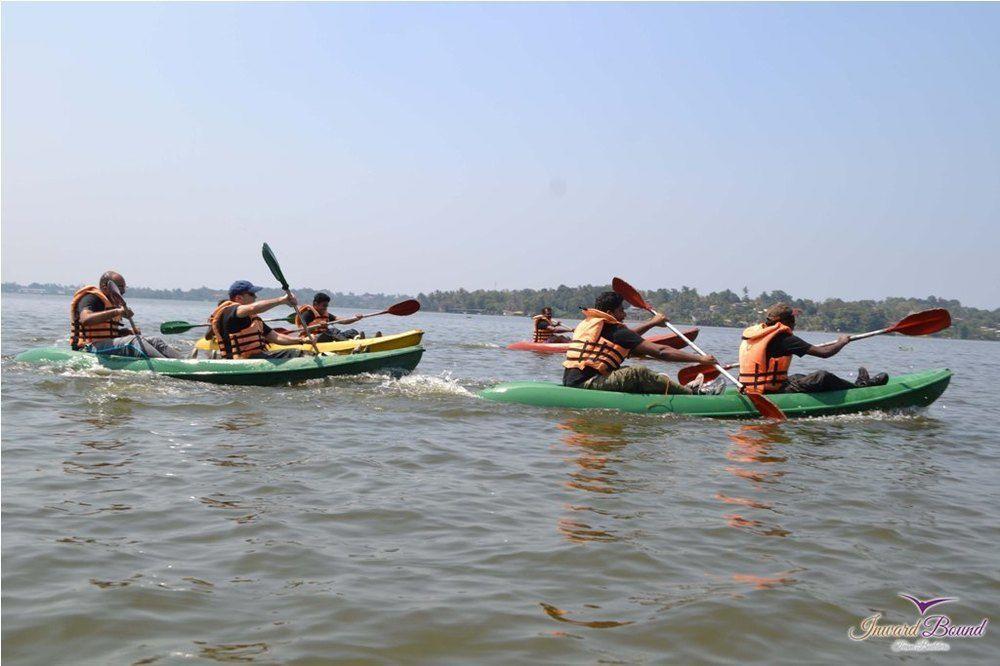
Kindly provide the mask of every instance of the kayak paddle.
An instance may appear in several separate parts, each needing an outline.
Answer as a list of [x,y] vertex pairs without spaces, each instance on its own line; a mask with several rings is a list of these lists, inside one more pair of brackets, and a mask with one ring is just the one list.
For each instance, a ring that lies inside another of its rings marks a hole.
[[[699,365],[688,366],[681,369],[678,373],[678,382],[685,384],[695,380],[699,374],[704,375],[704,381],[708,382],[712,381],[718,377],[720,373],[718,369],[714,366],[706,364],[697,364]],[[738,368],[739,363],[731,363],[723,366],[726,370]]]
[[[278,263],[275,255],[267,243],[265,242],[262,247],[262,255],[265,262],[275,278],[280,284],[282,289],[291,297],[291,294],[289,286]],[[317,345],[315,336],[305,328],[304,332],[316,355],[320,355],[321,353]]]
[[[850,336],[850,340],[853,341],[890,333],[898,333],[910,336],[929,335],[951,327],[951,316],[947,309],[939,308],[934,308],[911,314],[889,327],[865,333]],[[698,374],[703,374],[705,381],[711,381],[718,377],[719,373],[716,368],[705,364],[683,367],[678,373],[678,382],[685,383],[694,380]],[[738,362],[724,366],[728,369],[738,367]],[[817,346],[824,346],[837,342],[835,340]]]
[[[161,322],[160,329],[161,334],[178,334],[183,333],[195,328],[210,327],[210,323],[192,324],[186,321],[180,320]],[[294,321],[294,315],[290,319],[286,317],[263,320],[267,322]]]
[[416,299],[410,299],[395,304],[384,310],[379,312],[360,316],[360,319],[371,317],[384,314],[389,314],[397,316],[408,316],[420,310],[421,305]]
[[[116,297],[123,308],[129,309],[119,288],[114,280],[109,279],[107,282],[109,289]],[[141,333],[131,317],[126,317],[127,320],[134,334],[138,336]]]
[[[723,375],[737,386],[742,394],[750,400],[763,417],[781,421],[787,418],[781,410],[771,401],[762,394],[750,393],[746,391],[746,387],[720,364],[714,365]],[[638,308],[646,310],[655,315],[659,314],[645,300],[637,290],[618,276],[612,279],[612,289],[632,305]],[[667,320],[665,325],[689,346],[699,354],[706,355],[706,353]]]

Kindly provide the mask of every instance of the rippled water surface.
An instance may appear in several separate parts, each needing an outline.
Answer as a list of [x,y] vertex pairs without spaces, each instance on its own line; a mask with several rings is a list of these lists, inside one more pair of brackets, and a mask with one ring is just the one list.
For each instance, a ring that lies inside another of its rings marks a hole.
[[[207,662],[312,663],[336,660],[519,663],[865,662],[899,660],[995,663],[999,639],[992,625],[981,639],[951,639],[949,654],[906,656],[892,653],[889,641],[851,642],[847,630],[877,611],[890,623],[914,622],[917,610],[896,594],[959,598],[937,609],[964,624],[1000,616],[998,469],[1000,422],[992,379],[1000,375],[1000,344],[886,336],[855,344],[833,359],[796,361],[796,369],[830,368],[851,377],[858,364],[893,373],[947,366],[956,372],[950,388],[934,406],[919,413],[820,418],[777,425],[525,408],[479,401],[476,391],[503,379],[558,379],[560,358],[504,350],[503,345],[527,336],[527,319],[426,313],[367,321],[369,331],[424,328],[426,353],[415,374],[399,381],[379,376],[348,377],[281,388],[222,387],[144,375],[29,367],[11,360],[21,350],[65,341],[68,297],[18,296],[3,297],[2,609],[3,657],[14,663],[154,663]],[[149,330],[168,319],[204,320],[212,303],[136,300],[137,322]],[[737,330],[704,328],[698,341],[721,357],[736,356]],[[803,336],[820,343],[832,336],[818,333]]]

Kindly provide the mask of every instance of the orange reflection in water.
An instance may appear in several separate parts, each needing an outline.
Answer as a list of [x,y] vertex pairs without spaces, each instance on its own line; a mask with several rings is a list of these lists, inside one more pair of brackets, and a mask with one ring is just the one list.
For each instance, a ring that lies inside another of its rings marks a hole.
[[[787,457],[773,451],[775,445],[789,442],[790,438],[784,434],[779,424],[764,423],[741,426],[740,431],[729,435],[733,445],[726,453],[726,458],[735,464],[725,467],[727,472],[740,479],[750,482],[752,492],[757,493],[764,492],[769,484],[778,484],[786,473],[783,469],[773,468],[787,461]],[[784,537],[792,533],[773,522],[736,513],[723,513],[727,526],[767,537]],[[715,498],[726,505],[743,507],[747,509],[779,513],[772,505],[759,499],[728,495],[717,491]]]
[[[604,496],[613,495],[623,491],[624,483],[614,465],[622,460],[616,454],[629,444],[623,435],[624,427],[621,423],[604,418],[579,417],[569,419],[557,426],[564,433],[561,440],[570,450],[572,457],[566,459],[572,465],[565,487],[578,491]],[[619,538],[614,531],[601,526],[597,522],[620,517],[599,509],[581,504],[567,504],[564,508],[574,513],[559,519],[557,529],[567,539],[575,543],[615,541]]]

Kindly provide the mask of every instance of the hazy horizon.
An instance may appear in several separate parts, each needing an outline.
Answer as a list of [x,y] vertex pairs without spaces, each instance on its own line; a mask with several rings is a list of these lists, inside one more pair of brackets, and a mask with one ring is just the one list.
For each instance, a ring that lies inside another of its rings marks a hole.
[[1000,229],[1000,7],[993,5],[493,5],[487,4],[2,4],[3,282],[88,283],[111,267],[139,286],[188,289],[245,279],[274,286],[259,251],[264,240],[274,248],[291,283],[358,293],[412,293],[459,289],[517,289],[605,283],[619,274],[643,289],[687,285],[702,293],[747,287],[752,295],[779,290],[809,300],[939,296],[988,310],[1000,306]]

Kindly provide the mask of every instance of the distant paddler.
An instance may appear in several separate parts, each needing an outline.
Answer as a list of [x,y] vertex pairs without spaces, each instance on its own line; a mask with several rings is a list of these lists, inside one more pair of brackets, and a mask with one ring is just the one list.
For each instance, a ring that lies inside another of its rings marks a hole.
[[566,333],[571,333],[573,329],[563,327],[561,321],[555,321],[553,318],[553,311],[551,307],[546,306],[541,309],[538,315],[533,316],[533,325],[534,329],[533,342],[538,343],[565,343],[570,342],[570,338],[559,334]]
[[317,342],[345,341],[357,338],[364,338],[364,334],[355,329],[351,329],[344,331],[332,325],[334,324],[349,325],[362,319],[364,315],[358,314],[352,317],[338,318],[329,312],[330,296],[322,291],[314,295],[312,305],[306,304],[299,306],[295,320],[295,324],[303,331],[301,335],[305,337],[306,326],[316,337]]
[[100,277],[98,286],[88,285],[78,290],[71,300],[71,332],[70,343],[73,350],[83,350],[101,354],[145,358],[184,358],[184,354],[172,348],[161,338],[141,336],[139,331],[123,326],[122,319],[131,319],[134,315],[122,298],[127,289],[125,279],[116,271],[107,271]]
[[645,340],[640,336],[655,326],[663,326],[667,319],[658,314],[632,330],[623,324],[626,316],[621,295],[610,290],[599,295],[593,308],[584,310],[585,319],[576,328],[564,364],[563,384],[568,387],[639,394],[694,394],[706,392],[721,392],[723,386],[710,390],[702,387],[703,377],[687,385],[682,385],[642,365],[624,366],[624,362],[633,352],[667,361],[715,364],[714,356],[690,353]]
[[267,351],[267,344],[297,345],[302,342],[297,336],[285,335],[274,331],[259,317],[263,313],[285,303],[297,307],[297,301],[290,291],[277,298],[258,301],[256,295],[263,287],[257,286],[246,280],[238,280],[230,286],[228,294],[229,298],[218,305],[210,317],[211,330],[224,359],[291,358],[302,356],[303,352],[297,349]]

